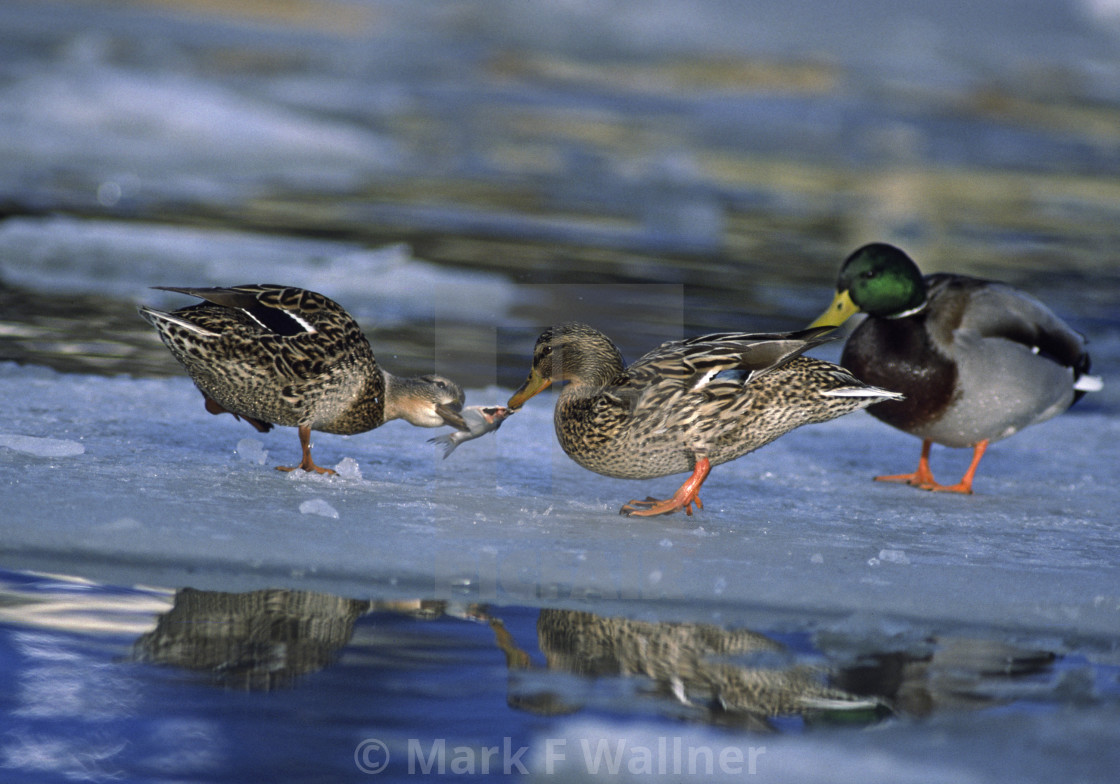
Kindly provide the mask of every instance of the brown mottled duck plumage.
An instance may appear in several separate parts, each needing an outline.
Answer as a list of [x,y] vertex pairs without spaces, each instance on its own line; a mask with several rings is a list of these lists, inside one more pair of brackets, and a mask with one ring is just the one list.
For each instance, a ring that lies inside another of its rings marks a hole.
[[604,334],[585,324],[569,323],[547,329],[537,340],[530,375],[507,404],[514,409],[555,381],[569,382],[558,398],[553,421],[563,450],[581,466],[611,477],[645,479],[686,472],[692,474],[671,500],[631,501],[620,510],[625,514],[652,515],[701,507],[698,492],[711,467],[753,451],[801,425],[823,422],[883,400],[899,398],[898,394],[863,384],[838,365],[798,355],[826,340],[827,329],[775,334],[721,333],[665,343],[626,368],[617,347]]
[[458,384],[436,375],[407,378],[395,377],[378,365],[369,343],[354,319],[335,302],[320,294],[295,287],[263,284],[218,288],[163,288],[201,298],[204,302],[167,313],[143,306],[139,313],[155,327],[164,343],[187,371],[206,399],[206,409],[215,414],[228,412],[266,433],[275,424],[298,428],[304,455],[298,469],[334,473],[313,463],[310,453],[310,430],[339,434],[366,432],[398,417],[423,428],[447,424],[466,429],[460,413],[464,396]]

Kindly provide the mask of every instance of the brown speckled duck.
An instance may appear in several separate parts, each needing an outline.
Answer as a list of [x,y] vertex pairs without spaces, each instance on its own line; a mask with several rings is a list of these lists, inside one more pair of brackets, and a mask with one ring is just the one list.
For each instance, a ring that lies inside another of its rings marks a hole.
[[[954,274],[934,274],[923,277],[915,263],[900,248],[877,242],[855,250],[842,265],[833,304],[811,326],[839,326],[853,313],[864,312],[869,316],[849,337],[840,362],[862,380],[903,392],[905,400],[881,402],[868,409],[874,417],[923,440],[918,469],[914,473],[875,477],[881,481],[903,482],[926,490],[971,493],[975,471],[988,445],[1063,412],[1086,392],[1101,389],[1101,379],[1088,375],[1090,360],[1083,338],[1034,297],[1003,283]],[[972,461],[960,482],[949,486],[936,483],[929,465],[931,443],[973,450]]]
[[205,397],[206,409],[214,414],[229,413],[244,419],[260,432],[267,432],[275,424],[298,428],[303,457],[298,466],[279,466],[277,470],[334,471],[316,465],[311,457],[311,430],[347,435],[368,431],[398,417],[420,427],[450,426],[467,429],[460,413],[465,396],[458,384],[434,374],[413,378],[395,377],[377,364],[368,341],[353,318],[335,302],[318,293],[294,287],[262,284],[217,288],[157,287],[201,298],[203,302],[168,313],[142,306],[139,313],[150,323]]
[[703,508],[698,493],[712,466],[727,462],[762,446],[801,425],[822,422],[900,395],[864,384],[838,365],[798,355],[826,340],[827,328],[780,334],[724,333],[665,343],[626,368],[618,348],[604,334],[585,324],[567,323],[544,330],[536,342],[530,375],[507,403],[514,410],[554,382],[568,381],[557,402],[553,421],[562,449],[582,467],[610,477],[645,479],[687,472],[691,475],[670,500],[632,500],[619,511],[624,514],[646,516]]

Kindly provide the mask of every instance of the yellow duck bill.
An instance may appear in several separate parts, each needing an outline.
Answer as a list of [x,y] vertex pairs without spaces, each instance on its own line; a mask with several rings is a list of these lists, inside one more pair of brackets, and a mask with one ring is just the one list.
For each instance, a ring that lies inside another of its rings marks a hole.
[[525,381],[509,400],[506,407],[516,410],[520,408],[525,402],[539,393],[551,385],[553,379],[544,377],[534,369],[530,373]]
[[850,317],[861,310],[852,300],[848,289],[837,292],[828,308],[814,321],[807,328],[826,327],[839,327]]

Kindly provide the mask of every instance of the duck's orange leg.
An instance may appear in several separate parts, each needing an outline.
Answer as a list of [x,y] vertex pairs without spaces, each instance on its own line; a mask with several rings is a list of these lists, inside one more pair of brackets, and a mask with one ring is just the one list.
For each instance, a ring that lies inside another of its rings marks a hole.
[[315,464],[311,455],[311,428],[302,424],[298,429],[302,450],[302,458],[301,463],[297,466],[276,466],[277,470],[287,472],[299,469],[306,471],[313,471],[323,474],[337,474],[333,469],[321,467]]
[[681,486],[672,498],[663,500],[648,498],[644,500],[631,500],[620,509],[620,514],[631,516],[653,516],[672,513],[684,508],[687,515],[692,515],[692,505],[695,504],[698,509],[702,509],[703,505],[698,495],[700,487],[712,469],[707,457],[698,459],[691,475]]
[[953,485],[943,485],[936,482],[929,466],[929,456],[932,442],[924,439],[918,469],[913,473],[907,474],[880,476],[875,477],[875,481],[902,482],[926,490],[937,492],[952,492],[971,495],[974,476],[979,463],[990,441],[984,440],[974,445],[971,463],[961,480]]
[[904,474],[875,476],[875,481],[904,483],[924,489],[931,489],[937,485],[929,465],[929,458],[932,442],[927,439],[923,440],[918,469],[914,473]]
[[984,454],[989,443],[989,440],[983,440],[973,446],[973,455],[969,466],[962,478],[956,485],[936,485],[928,489],[940,492],[954,492],[964,494],[972,494],[972,484],[977,467]]

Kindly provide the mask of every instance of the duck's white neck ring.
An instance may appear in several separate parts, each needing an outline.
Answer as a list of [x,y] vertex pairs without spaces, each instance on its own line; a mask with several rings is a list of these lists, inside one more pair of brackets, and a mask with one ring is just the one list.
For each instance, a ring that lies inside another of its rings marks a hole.
[[908,317],[916,314],[922,311],[928,303],[928,299],[915,307],[899,313],[889,316],[890,319],[896,319]]

